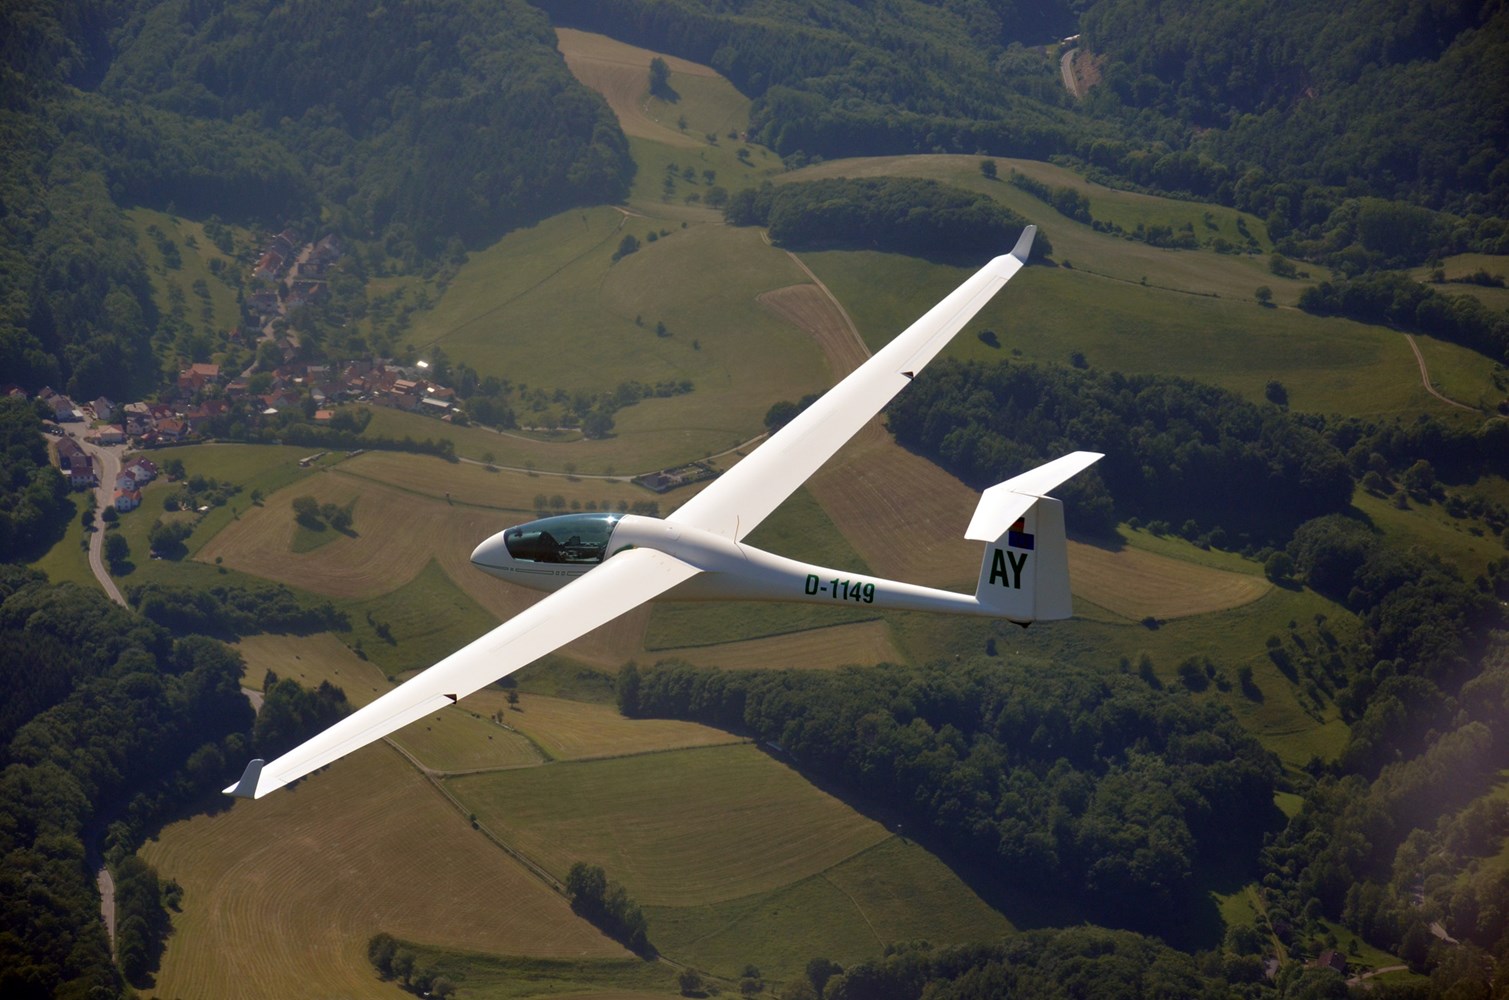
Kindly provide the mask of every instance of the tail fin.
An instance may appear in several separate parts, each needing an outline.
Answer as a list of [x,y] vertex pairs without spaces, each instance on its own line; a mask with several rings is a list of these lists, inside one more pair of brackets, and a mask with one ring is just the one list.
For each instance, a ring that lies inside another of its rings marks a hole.
[[994,614],[1025,625],[1033,621],[1065,619],[1072,615],[1064,515],[1061,502],[1044,494],[1104,456],[1096,453],[1075,452],[984,491],[965,537],[987,542],[976,594],[982,607]]

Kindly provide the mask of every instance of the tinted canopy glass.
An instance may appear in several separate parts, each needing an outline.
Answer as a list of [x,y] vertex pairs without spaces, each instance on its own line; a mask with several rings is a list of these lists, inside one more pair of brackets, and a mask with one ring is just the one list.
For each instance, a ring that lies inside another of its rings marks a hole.
[[580,513],[544,518],[509,529],[504,536],[506,546],[511,557],[517,560],[551,563],[590,564],[600,563],[605,555],[608,541],[621,515],[614,513]]

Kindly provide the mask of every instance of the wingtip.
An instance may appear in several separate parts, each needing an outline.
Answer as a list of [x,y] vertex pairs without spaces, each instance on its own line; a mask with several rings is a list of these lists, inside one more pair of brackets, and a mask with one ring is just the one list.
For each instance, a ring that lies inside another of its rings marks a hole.
[[1024,264],[1027,262],[1038,228],[1034,225],[1026,225],[1010,255]]
[[224,794],[238,797],[257,798],[257,788],[262,770],[266,762],[264,759],[255,759],[249,762],[240,780],[234,785],[224,789]]

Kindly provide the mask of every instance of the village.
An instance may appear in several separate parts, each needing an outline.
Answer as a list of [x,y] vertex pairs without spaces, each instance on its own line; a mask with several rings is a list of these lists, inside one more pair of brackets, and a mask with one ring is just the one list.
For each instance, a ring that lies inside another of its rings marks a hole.
[[[298,360],[299,346],[285,321],[293,312],[328,295],[325,277],[342,255],[339,239],[332,235],[301,245],[292,230],[284,230],[267,241],[252,272],[253,282],[243,304],[243,327],[234,336],[273,343],[283,362],[271,370],[258,370],[255,363],[239,373],[225,373],[217,363],[189,362],[150,399],[121,403],[103,396],[82,402],[46,386],[35,394],[50,412],[58,466],[75,490],[106,486],[102,448],[121,454],[227,436],[241,439],[265,426],[302,422],[330,426],[342,403],[361,403],[432,415],[449,423],[461,413],[456,391],[427,377],[424,362],[409,366],[380,356],[314,364]],[[113,506],[123,513],[140,505],[140,489],[159,473],[156,464],[144,457],[132,457],[114,476]],[[24,386],[4,385],[0,394],[31,398]]]

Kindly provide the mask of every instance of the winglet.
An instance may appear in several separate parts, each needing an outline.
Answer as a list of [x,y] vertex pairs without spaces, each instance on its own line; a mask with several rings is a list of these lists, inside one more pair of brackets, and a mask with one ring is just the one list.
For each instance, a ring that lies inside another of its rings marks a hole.
[[234,785],[224,790],[225,794],[239,797],[256,798],[257,788],[262,770],[266,762],[264,759],[253,759],[247,766],[240,780]]
[[1024,229],[1010,255],[1026,265],[1038,228],[1034,225],[1028,225]]

